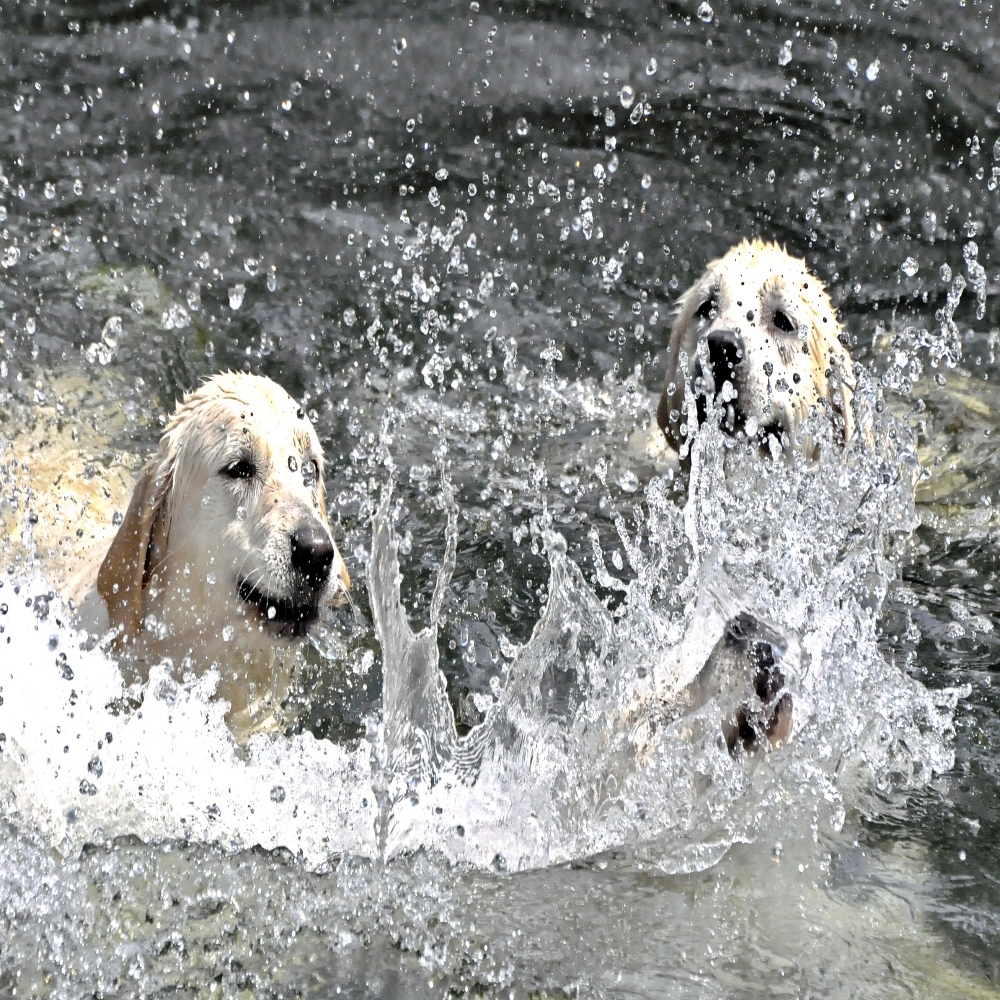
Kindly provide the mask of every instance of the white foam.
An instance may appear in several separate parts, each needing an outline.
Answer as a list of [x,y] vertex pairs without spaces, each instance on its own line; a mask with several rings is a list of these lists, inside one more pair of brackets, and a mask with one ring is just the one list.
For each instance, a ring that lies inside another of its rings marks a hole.
[[343,747],[305,735],[288,738],[257,737],[239,752],[224,722],[225,704],[211,700],[217,678],[210,674],[186,684],[175,684],[164,665],[153,670],[141,709],[116,715],[107,707],[125,695],[117,664],[99,649],[83,650],[84,636],[67,626],[58,598],[50,599],[48,615],[41,620],[32,607],[37,596],[51,593],[41,579],[17,582],[7,579],[0,594],[9,611],[2,616],[4,651],[0,682],[0,729],[7,737],[0,761],[0,800],[7,815],[42,834],[65,851],[130,833],[150,842],[171,838],[216,842],[234,849],[256,846],[288,848],[316,867],[337,852],[374,853],[375,800],[370,788],[369,746]]

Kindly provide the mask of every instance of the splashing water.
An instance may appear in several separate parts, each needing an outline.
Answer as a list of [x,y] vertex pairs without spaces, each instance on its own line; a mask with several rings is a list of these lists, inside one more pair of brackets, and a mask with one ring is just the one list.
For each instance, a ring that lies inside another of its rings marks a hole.
[[[678,509],[659,480],[649,483],[646,510],[634,505],[634,534],[620,512],[614,519],[636,579],[620,586],[624,600],[612,611],[598,598],[551,527],[543,533],[551,571],[548,605],[529,642],[517,650],[484,723],[458,738],[438,665],[436,596],[429,627],[414,635],[399,599],[399,572],[389,499],[376,514],[369,584],[385,672],[385,734],[389,779],[383,800],[384,848],[388,854],[434,843],[452,859],[505,868],[532,867],[640,841],[663,868],[677,871],[712,863],[735,841],[750,839],[766,802],[791,804],[806,786],[835,826],[843,820],[845,791],[918,785],[952,764],[946,739],[958,691],[930,693],[883,660],[876,643],[877,614],[894,573],[891,545],[914,527],[912,444],[903,429],[879,417],[878,449],[855,446],[841,459],[827,432],[821,460],[811,467],[765,462],[733,448],[717,429],[705,427],[696,438],[688,504]],[[775,627],[788,643],[784,663],[794,700],[796,736],[790,749],[768,756],[765,780],[731,757],[719,738],[722,708],[714,704],[677,719],[669,710],[701,670],[729,621],[746,613]],[[455,515],[451,516],[440,592],[454,563]],[[858,402],[875,413],[871,388]]]
[[[235,753],[210,676],[178,684],[165,666],[154,671],[141,710],[114,716],[107,709],[127,696],[116,667],[99,649],[84,650],[41,581],[5,585],[7,656],[0,727],[6,737],[0,767],[5,816],[67,850],[123,834],[221,843],[229,848],[286,846],[316,867],[337,853],[386,859],[425,848],[489,870],[524,870],[629,844],[666,871],[692,870],[714,863],[735,842],[751,840],[765,811],[801,809],[837,828],[848,805],[863,805],[866,796],[919,785],[952,764],[947,736],[958,691],[929,692],[883,659],[876,642],[877,614],[894,572],[893,547],[915,524],[912,491],[915,467],[910,437],[874,407],[874,389],[856,394],[860,414],[876,426],[876,448],[855,444],[841,456],[822,426],[809,430],[821,444],[819,460],[809,465],[759,459],[707,423],[693,441],[687,503],[678,506],[666,481],[655,478],[612,517],[634,578],[625,583],[607,571],[595,538],[596,582],[616,599],[600,598],[543,512],[540,530],[550,569],[547,604],[528,642],[513,648],[482,723],[459,737],[437,656],[443,593],[456,564],[457,510],[450,496],[446,546],[426,629],[413,632],[402,604],[394,506],[388,489],[374,517],[368,583],[384,678],[382,711],[356,745],[341,746],[306,735],[252,741],[245,752]],[[742,614],[758,619],[782,637],[782,668],[794,705],[794,739],[756,765],[730,753],[720,735],[726,707],[720,697],[685,715],[678,706],[732,621]]]

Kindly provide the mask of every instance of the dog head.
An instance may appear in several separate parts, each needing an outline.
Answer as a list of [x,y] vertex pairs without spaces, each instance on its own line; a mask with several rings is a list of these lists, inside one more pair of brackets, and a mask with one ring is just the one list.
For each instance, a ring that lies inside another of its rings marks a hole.
[[809,415],[824,410],[835,416],[838,437],[846,443],[856,431],[851,401],[854,380],[850,356],[838,339],[841,329],[823,285],[805,266],[774,243],[742,241],[713,263],[680,300],[670,337],[665,382],[657,413],[658,424],[670,442],[678,451],[693,430],[691,414],[685,414],[685,386],[693,391],[698,426],[705,420],[708,400],[716,400],[723,410],[723,431],[767,447],[771,434],[784,444],[811,454],[812,444],[801,441],[801,426]]
[[186,396],[168,423],[157,452],[144,469],[122,523],[99,570],[97,588],[121,640],[128,643],[145,627],[169,642],[171,635],[199,635],[210,648],[221,634],[228,642],[236,630],[269,640],[301,636],[316,619],[321,606],[347,591],[351,581],[330,532],[327,516],[322,452],[315,430],[298,404],[270,379],[229,372],[214,377]]

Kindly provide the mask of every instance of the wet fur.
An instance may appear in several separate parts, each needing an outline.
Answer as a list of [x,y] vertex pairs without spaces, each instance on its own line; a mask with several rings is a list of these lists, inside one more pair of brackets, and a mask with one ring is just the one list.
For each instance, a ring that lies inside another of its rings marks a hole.
[[776,244],[745,240],[712,263],[679,301],[669,340],[664,383],[656,420],[671,447],[683,456],[701,414],[690,412],[684,391],[715,397],[724,388],[711,367],[708,345],[712,337],[729,336],[741,344],[744,356],[732,379],[737,395],[733,404],[740,427],[757,428],[751,437],[765,447],[769,432],[786,448],[811,456],[816,445],[801,431],[808,415],[825,412],[833,418],[836,436],[845,444],[857,432],[852,403],[854,380],[851,358],[839,339],[842,330],[825,288],[800,259],[793,257]]
[[[169,659],[179,675],[216,667],[222,676],[217,694],[232,705],[227,720],[237,736],[278,725],[296,647],[320,605],[340,598],[350,585],[347,571],[330,535],[323,476],[323,456],[315,430],[293,399],[271,380],[239,373],[217,375],[185,397],[168,423],[155,454],[141,471],[122,521],[108,547],[94,544],[66,589],[79,614],[80,624],[94,635],[109,634],[127,677],[146,680],[150,666]],[[302,524],[334,547],[327,579],[307,579],[291,564],[289,538]],[[240,478],[224,471],[243,459],[253,464],[253,478]],[[39,521],[48,518],[45,496],[38,496]],[[296,613],[268,618],[267,606]],[[254,586],[254,601],[244,599]]]

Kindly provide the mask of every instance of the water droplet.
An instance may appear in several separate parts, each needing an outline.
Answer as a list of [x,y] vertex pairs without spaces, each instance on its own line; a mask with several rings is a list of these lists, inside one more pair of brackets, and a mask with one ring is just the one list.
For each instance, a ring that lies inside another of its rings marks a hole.
[[0,204],[0,222],[6,221],[8,214],[7,209],[5,205]]
[[617,478],[618,484],[622,490],[628,493],[633,493],[640,487],[640,480],[632,470],[624,469],[619,474]]
[[399,55],[407,48],[407,41],[405,37],[401,37],[399,40],[393,39],[393,48],[396,54]]
[[74,195],[78,197],[83,194],[83,185],[81,180],[78,177],[73,183],[72,188]]
[[714,10],[708,2],[702,2],[697,9],[696,13],[698,18],[705,23],[710,23],[714,17]]
[[284,787],[280,785],[274,785],[270,791],[270,800],[275,803],[280,803],[285,800],[286,794]]
[[880,70],[880,62],[877,58],[871,62],[866,69],[865,75],[868,80],[873,82],[878,78]]
[[441,182],[445,181],[448,176],[448,170],[442,167],[435,172],[435,179]]
[[23,107],[24,103],[24,98],[22,95],[18,95],[15,99],[13,105],[15,112],[20,112]]
[[353,327],[357,320],[357,315],[355,309],[351,307],[347,307],[343,313],[343,324],[348,327]]
[[775,171],[772,169],[767,172],[766,178],[766,182],[773,184],[776,176]]
[[210,259],[207,251],[201,254],[196,260],[196,265],[203,270],[207,269],[210,265]]
[[151,111],[154,116],[158,116],[161,111],[161,106],[159,100],[154,100],[151,106]]
[[[622,107],[627,110],[631,107],[635,99],[635,92],[633,87],[629,85],[625,85],[621,90],[619,96]],[[612,109],[608,109],[605,116],[606,123],[611,127],[614,123],[614,113]],[[612,120],[608,121],[609,114]]]
[[0,257],[0,266],[6,269],[14,266],[18,261],[20,257],[20,251],[18,247],[14,246],[10,246],[5,249]]
[[652,76],[656,73],[658,64],[655,57],[651,57],[646,67],[645,72],[647,76]]
[[244,269],[251,277],[256,276],[259,270],[260,261],[257,259],[249,258],[245,260],[243,265]]
[[267,618],[272,621],[276,616],[276,607],[272,605],[267,607]]
[[792,59],[792,44],[791,40],[785,40],[779,50],[777,58],[779,65],[784,66],[788,65]]
[[43,189],[45,198],[51,200],[55,198],[56,192],[55,185],[51,182],[46,182]]
[[101,334],[101,339],[105,345],[112,349],[116,349],[119,345],[123,330],[122,321],[120,317],[116,315],[110,317],[103,326]]
[[652,181],[650,174],[644,173],[641,179],[641,187],[647,190],[651,187]]
[[292,100],[287,98],[281,102],[281,108],[286,111],[290,110],[292,106]]
[[240,522],[245,522],[247,518],[247,508],[241,505],[237,507],[236,514],[236,520]]
[[224,641],[227,642],[231,641],[235,633],[235,628],[231,625],[226,625],[222,630],[222,636]]
[[183,329],[190,324],[190,316],[187,310],[178,304],[173,304],[161,314],[161,325],[165,330],[178,329]]
[[416,123],[415,119],[411,118],[407,120],[405,126],[407,133],[411,133],[415,130]]
[[227,34],[227,41],[230,45],[234,42],[236,35],[235,31],[229,31]]
[[912,257],[907,257],[901,266],[902,272],[908,277],[912,277],[919,271],[919,263]]
[[186,299],[188,306],[192,311],[199,311],[201,307],[201,299],[200,286],[197,282],[187,291]]
[[1000,138],[998,138],[994,144],[992,152],[993,159],[1000,162]]
[[952,270],[949,265],[946,263],[940,266],[939,274],[941,281],[947,283],[951,281],[953,274]]
[[290,90],[293,96],[299,96],[302,92],[303,88],[301,82],[297,81],[293,81],[290,86]]
[[273,292],[277,289],[276,265],[272,265],[267,275],[266,284],[267,289],[269,292]]
[[238,283],[229,289],[228,295],[230,308],[234,311],[238,310],[242,306],[246,291],[246,286],[242,283]]
[[515,128],[518,135],[523,137],[527,135],[529,130],[529,125],[527,121],[524,117],[518,117]]
[[96,777],[100,777],[103,773],[103,764],[99,756],[94,755],[88,763],[88,772]]

